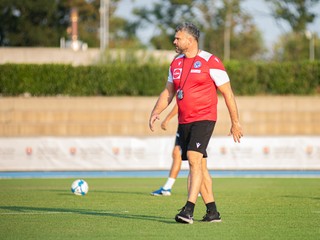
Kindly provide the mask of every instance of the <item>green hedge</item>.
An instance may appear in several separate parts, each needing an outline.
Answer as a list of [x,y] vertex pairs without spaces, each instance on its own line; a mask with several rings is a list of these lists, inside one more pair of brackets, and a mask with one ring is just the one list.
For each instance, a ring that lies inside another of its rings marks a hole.
[[[45,65],[25,64],[8,64],[0,65],[0,94],[3,96],[17,96],[28,93],[34,96],[53,96],[57,95],[78,96],[157,96],[163,89],[166,82],[168,71],[168,64],[161,65],[151,64],[140,65],[136,64],[122,64],[124,63],[101,66],[82,66],[74,67],[70,65],[44,64]],[[243,62],[231,62],[225,64],[226,68],[231,79],[235,94],[240,95],[304,95],[319,94],[320,78],[320,62],[265,63]]]
[[238,62],[229,62],[226,66],[229,75],[232,82],[232,86],[235,92],[239,95],[295,95],[303,95],[320,94],[320,62],[301,62],[279,63],[260,63],[246,62],[242,63]]

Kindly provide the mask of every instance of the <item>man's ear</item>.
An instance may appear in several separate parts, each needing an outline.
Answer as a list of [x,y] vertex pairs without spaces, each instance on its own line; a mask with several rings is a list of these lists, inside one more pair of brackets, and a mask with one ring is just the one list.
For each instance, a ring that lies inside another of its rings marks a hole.
[[188,36],[187,38],[189,42],[190,45],[194,43],[193,42],[196,40],[191,36]]

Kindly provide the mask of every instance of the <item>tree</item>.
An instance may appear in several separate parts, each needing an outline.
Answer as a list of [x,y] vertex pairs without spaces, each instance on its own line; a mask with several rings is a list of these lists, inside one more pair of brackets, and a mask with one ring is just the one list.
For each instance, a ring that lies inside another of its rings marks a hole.
[[[150,42],[157,49],[172,49],[172,43],[175,27],[180,23],[184,21],[191,21],[200,27],[201,33],[204,37],[200,37],[200,46],[222,57],[224,56],[223,49],[227,48],[225,39],[226,27],[231,35],[228,42],[230,46],[230,55],[232,59],[250,59],[263,52],[263,45],[261,35],[255,26],[250,16],[242,12],[240,4],[241,0],[234,0],[230,1],[224,0],[222,6],[218,7],[217,1],[211,0],[167,0],[160,3],[155,3],[152,9],[140,8],[142,9],[135,9],[134,13],[139,17],[138,21],[141,27],[146,27],[146,25],[153,25],[157,31],[155,35]],[[227,16],[231,16],[230,21],[227,21]]]
[[291,27],[293,32],[305,32],[307,25],[308,24],[313,22],[316,16],[315,12],[312,12],[313,6],[319,2],[320,0],[265,0],[271,3],[271,8],[275,19],[280,20],[286,20]]
[[192,0],[167,0],[163,1],[154,3],[152,10],[144,7],[134,9],[133,13],[138,17],[136,24],[138,27],[143,28],[148,26],[153,25],[155,30],[156,30],[154,35],[151,39],[150,42],[153,47],[157,49],[172,49],[172,43],[174,35],[174,30],[177,24],[183,21],[190,21],[195,19],[195,15],[193,7]]
[[309,60],[320,59],[320,48],[316,46],[320,46],[320,41],[318,37],[314,34],[312,36],[308,36],[308,34],[303,34],[292,32],[288,32],[290,33],[283,34],[275,44],[274,47],[274,60],[281,61],[294,61]]
[[20,0],[0,0],[0,45],[17,46],[50,46],[58,44],[60,36],[63,36],[63,31],[67,26],[66,21],[63,21],[57,12],[58,4],[54,1],[39,1],[35,4],[33,0],[18,1]]
[[[48,47],[55,46],[59,46],[60,38],[69,38],[68,26],[70,28],[70,13],[73,8],[77,9],[78,15],[78,34],[81,41],[86,42],[91,47],[98,47],[100,42],[99,38],[100,16],[99,12],[100,6],[100,0],[50,0],[44,1],[22,0],[0,0],[0,46],[44,46]],[[110,0],[109,18],[110,24],[110,46],[114,47],[133,46],[140,46],[141,44],[130,29],[134,29],[135,26],[130,24],[124,19],[113,16],[119,0]]]
[[204,32],[206,36],[204,40],[204,47],[214,52],[219,56],[223,56],[225,60],[234,59],[252,59],[257,57],[264,52],[263,42],[261,34],[254,23],[252,17],[248,14],[242,11],[241,6],[241,0],[222,0],[222,7],[215,7],[215,13],[213,16],[212,11],[206,1],[202,1],[201,9],[205,16],[203,26],[206,26]]
[[[315,4],[319,3],[320,0],[266,0],[270,3],[273,14],[276,20],[283,20],[287,22],[291,28],[291,31],[282,35],[279,40],[274,46],[274,59],[284,61],[292,61],[310,59],[309,53],[310,47],[310,41],[306,35],[307,29],[307,25],[311,23],[315,20],[316,14],[312,11]],[[312,41],[314,41],[318,38],[312,33]]]

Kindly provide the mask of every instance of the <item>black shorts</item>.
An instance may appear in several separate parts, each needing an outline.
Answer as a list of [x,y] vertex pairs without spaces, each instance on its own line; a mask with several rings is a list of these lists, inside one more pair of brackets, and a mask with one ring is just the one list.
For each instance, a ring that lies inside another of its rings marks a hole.
[[175,146],[180,146],[179,138],[179,134],[177,130],[175,141]]
[[206,150],[212,135],[214,129],[215,123],[215,121],[210,121],[204,120],[206,121],[201,121],[185,124],[179,124],[176,141],[180,146],[182,153],[182,160],[187,160],[187,151],[190,151],[189,150],[198,152],[202,153],[204,158],[206,158],[207,154]]

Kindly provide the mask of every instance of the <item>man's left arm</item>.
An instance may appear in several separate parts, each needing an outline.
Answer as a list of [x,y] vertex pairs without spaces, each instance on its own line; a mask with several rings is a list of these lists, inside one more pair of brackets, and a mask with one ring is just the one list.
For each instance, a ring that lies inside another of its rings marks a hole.
[[218,87],[219,91],[221,92],[223,96],[230,115],[231,123],[230,136],[232,133],[233,138],[235,142],[240,142],[240,140],[243,135],[243,133],[242,128],[240,124],[238,110],[236,102],[231,86],[230,82],[227,82]]

